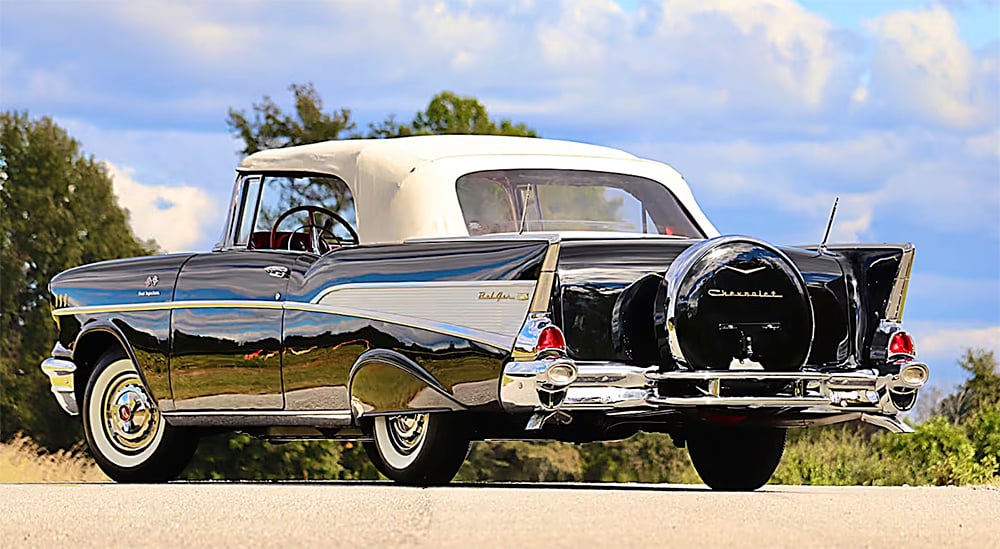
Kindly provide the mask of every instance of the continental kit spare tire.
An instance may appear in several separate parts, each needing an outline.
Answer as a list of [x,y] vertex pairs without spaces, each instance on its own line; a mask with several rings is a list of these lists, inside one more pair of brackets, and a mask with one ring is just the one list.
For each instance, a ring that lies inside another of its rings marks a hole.
[[794,263],[780,250],[760,240],[741,236],[722,236],[695,244],[681,253],[668,269],[657,295],[655,320],[658,343],[662,359],[696,370],[753,369],[783,372],[799,370],[805,363],[811,348],[814,325],[811,304],[802,275]]

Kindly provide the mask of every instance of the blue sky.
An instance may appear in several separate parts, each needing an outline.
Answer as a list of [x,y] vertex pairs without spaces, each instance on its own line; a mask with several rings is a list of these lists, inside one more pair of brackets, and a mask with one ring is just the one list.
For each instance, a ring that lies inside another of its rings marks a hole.
[[349,107],[362,127],[393,112],[405,120],[424,107],[434,93],[446,89],[480,98],[494,114],[525,122],[547,136],[614,146],[673,165],[686,177],[707,214],[723,232],[752,234],[783,245],[819,241],[834,196],[842,197],[834,241],[913,241],[918,250],[905,319],[938,384],[946,387],[962,378],[955,362],[964,346],[1000,347],[1000,4],[996,1],[741,0],[417,1],[186,2],[2,0],[0,4],[0,107],[53,117],[83,143],[85,151],[110,164],[120,202],[131,210],[134,230],[171,250],[208,249],[218,234],[240,146],[226,131],[227,108],[245,109],[266,94],[287,105],[289,83],[314,82],[329,108]]

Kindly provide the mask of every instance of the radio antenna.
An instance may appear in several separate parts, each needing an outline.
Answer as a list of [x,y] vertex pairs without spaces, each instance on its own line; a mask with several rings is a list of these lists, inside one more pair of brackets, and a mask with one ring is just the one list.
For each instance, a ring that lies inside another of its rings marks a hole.
[[531,184],[526,189],[523,200],[523,206],[519,229],[518,232],[519,235],[523,234],[525,228],[528,206],[528,199],[530,198],[531,190]]
[[834,220],[838,205],[839,201],[839,195],[835,199],[826,228],[822,242],[819,247],[821,252],[825,252],[827,249],[827,244]]

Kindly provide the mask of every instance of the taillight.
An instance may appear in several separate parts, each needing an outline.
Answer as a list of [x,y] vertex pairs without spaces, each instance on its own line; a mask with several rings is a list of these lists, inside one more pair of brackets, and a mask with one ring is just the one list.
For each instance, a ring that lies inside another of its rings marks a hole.
[[891,357],[895,355],[906,355],[912,357],[916,355],[914,343],[910,335],[904,331],[899,331],[892,334],[889,341],[888,350],[888,355]]
[[563,334],[559,328],[555,326],[547,326],[540,331],[535,350],[539,353],[550,350],[556,350],[565,352],[566,348],[565,340]]

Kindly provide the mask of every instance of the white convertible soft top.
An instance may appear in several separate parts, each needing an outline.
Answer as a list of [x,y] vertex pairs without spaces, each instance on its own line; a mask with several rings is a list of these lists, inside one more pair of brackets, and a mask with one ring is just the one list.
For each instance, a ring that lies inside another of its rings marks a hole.
[[337,176],[347,184],[354,198],[360,239],[364,243],[400,242],[416,238],[457,237],[469,235],[456,195],[456,181],[459,176],[478,171],[508,169],[567,169],[610,172],[641,176],[660,182],[674,194],[708,236],[719,234],[699,208],[688,186],[676,171],[662,163],[640,159],[626,152],[608,147],[551,139],[473,135],[435,135],[382,139],[341,140],[262,151],[246,157],[236,170],[243,173],[311,173]]

